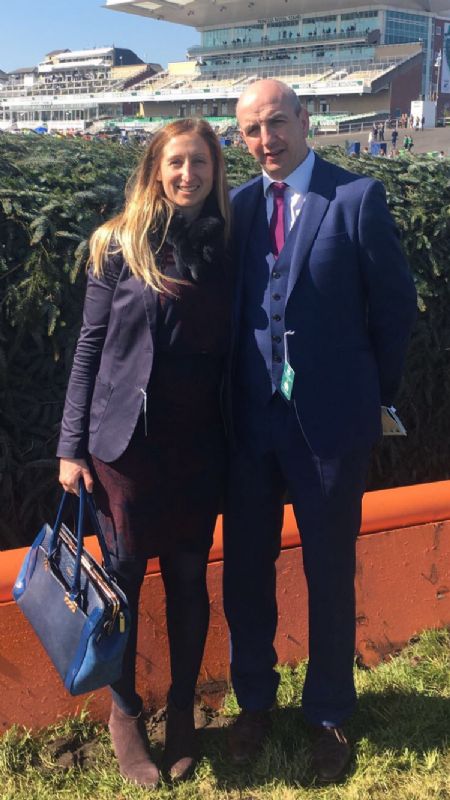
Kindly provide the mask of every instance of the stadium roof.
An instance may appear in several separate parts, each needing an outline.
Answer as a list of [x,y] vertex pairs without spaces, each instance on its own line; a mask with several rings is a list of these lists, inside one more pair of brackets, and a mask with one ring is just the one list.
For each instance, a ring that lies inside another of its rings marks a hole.
[[9,72],[9,75],[22,75],[29,74],[37,72],[37,67],[35,66],[31,66],[33,67],[24,67],[18,68]]
[[[381,7],[381,3],[364,6],[357,0],[106,0],[105,8],[112,10],[140,15],[155,19],[163,19],[167,21],[199,28],[220,25],[227,27],[234,23],[247,22],[257,19],[265,19],[309,13],[313,15],[318,15],[331,12],[349,11],[356,9]],[[425,12],[446,16],[450,15],[450,0],[391,0],[388,7],[400,10],[415,12]]]
[[75,58],[99,57],[103,55],[108,55],[114,51],[114,46],[106,46],[108,47],[103,47],[78,50],[73,50],[67,49],[54,51],[51,53],[47,54],[47,57],[54,56],[58,56],[59,61],[69,61]]
[[46,52],[46,57],[50,57],[55,56],[62,53],[70,52],[71,51],[67,48],[63,48],[65,49],[59,49],[53,50],[47,53]]

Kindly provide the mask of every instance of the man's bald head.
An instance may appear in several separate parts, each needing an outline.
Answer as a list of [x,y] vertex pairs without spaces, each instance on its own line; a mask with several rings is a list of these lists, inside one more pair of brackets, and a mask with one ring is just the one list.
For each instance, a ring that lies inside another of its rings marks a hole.
[[274,79],[261,79],[252,83],[243,91],[238,100],[236,107],[236,116],[239,123],[239,115],[240,109],[253,100],[266,97],[274,97],[278,96],[280,100],[285,99],[287,103],[291,106],[295,114],[298,116],[302,108],[300,100],[292,88],[281,81]]

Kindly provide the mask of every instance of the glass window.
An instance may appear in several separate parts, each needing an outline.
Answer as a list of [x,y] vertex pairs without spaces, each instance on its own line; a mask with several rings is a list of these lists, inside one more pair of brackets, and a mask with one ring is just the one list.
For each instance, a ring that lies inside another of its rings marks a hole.
[[367,10],[365,11],[357,11],[349,13],[345,13],[341,14],[341,20],[346,21],[350,21],[360,19],[366,19],[374,17],[378,17],[378,10]]
[[318,17],[308,18],[307,17],[303,18],[303,23],[306,24],[319,24],[327,22],[336,21],[336,15],[333,15],[329,16],[322,16]]
[[429,80],[428,37],[428,32],[431,19],[422,15],[396,11],[386,11],[386,19],[385,44],[393,44],[409,42],[422,42],[424,53],[422,88],[422,93],[426,93]]
[[227,47],[242,43],[251,43],[261,41],[261,32],[264,27],[263,23],[256,23],[251,25],[203,31],[201,35],[202,47]]

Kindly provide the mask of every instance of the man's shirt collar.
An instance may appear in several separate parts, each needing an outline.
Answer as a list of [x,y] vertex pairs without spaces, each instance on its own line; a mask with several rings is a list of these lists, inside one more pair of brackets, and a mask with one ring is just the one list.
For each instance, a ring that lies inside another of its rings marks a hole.
[[[308,192],[315,160],[315,155],[313,150],[309,149],[308,155],[283,181],[293,193],[305,196]],[[263,189],[265,197],[267,198],[270,186],[275,181],[266,174],[263,169],[262,173],[263,181]]]

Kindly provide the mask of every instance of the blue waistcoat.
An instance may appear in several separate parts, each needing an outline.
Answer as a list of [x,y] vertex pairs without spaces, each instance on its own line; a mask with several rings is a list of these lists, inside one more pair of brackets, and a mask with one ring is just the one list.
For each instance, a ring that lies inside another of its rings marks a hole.
[[248,241],[245,259],[245,269],[243,279],[243,293],[242,314],[240,326],[237,372],[237,380],[241,391],[252,404],[264,405],[268,403],[273,393],[279,389],[285,360],[284,355],[285,311],[288,285],[290,262],[289,256],[291,248],[284,247],[276,261],[271,253],[265,198],[262,193],[254,221],[254,227]]

